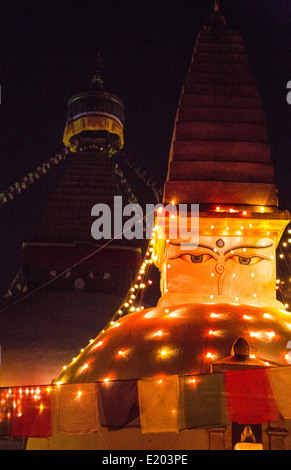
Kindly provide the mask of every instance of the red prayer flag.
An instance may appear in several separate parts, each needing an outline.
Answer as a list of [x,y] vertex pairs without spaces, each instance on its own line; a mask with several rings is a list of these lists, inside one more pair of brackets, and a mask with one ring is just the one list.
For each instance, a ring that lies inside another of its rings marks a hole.
[[229,417],[229,421],[241,424],[261,424],[267,422],[279,420],[279,412],[268,377],[266,369],[255,369],[257,370],[233,371],[227,371],[225,379],[227,406]]
[[40,387],[20,388],[13,388],[14,399],[13,406],[12,421],[11,436],[16,437],[24,437],[45,438],[49,437],[53,434],[52,429],[52,402],[50,388],[45,386]]

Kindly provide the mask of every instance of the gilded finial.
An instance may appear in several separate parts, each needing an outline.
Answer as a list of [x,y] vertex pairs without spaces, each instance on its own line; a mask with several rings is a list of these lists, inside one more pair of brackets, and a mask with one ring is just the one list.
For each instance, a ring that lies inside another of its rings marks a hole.
[[102,54],[98,53],[96,62],[94,64],[94,68],[95,70],[93,78],[91,82],[90,90],[104,91],[103,80],[101,72],[102,64],[101,55]]
[[219,13],[220,4],[220,0],[214,0],[214,13]]

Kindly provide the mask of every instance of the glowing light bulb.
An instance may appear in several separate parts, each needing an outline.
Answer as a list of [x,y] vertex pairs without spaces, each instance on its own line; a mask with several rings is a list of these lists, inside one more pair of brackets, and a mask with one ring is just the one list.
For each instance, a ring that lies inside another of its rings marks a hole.
[[161,356],[165,356],[169,353],[165,350],[162,350],[161,352]]
[[155,332],[153,336],[157,336],[161,337],[163,334],[164,333],[160,330],[156,332],[156,334]]
[[273,331],[271,332],[267,332],[267,336],[268,335],[270,339],[274,337],[275,336],[275,332]]
[[263,317],[267,319],[272,319],[273,318],[270,314],[266,313],[265,314],[264,312]]
[[206,354],[206,358],[210,359],[214,359],[215,356],[210,352],[207,352]]

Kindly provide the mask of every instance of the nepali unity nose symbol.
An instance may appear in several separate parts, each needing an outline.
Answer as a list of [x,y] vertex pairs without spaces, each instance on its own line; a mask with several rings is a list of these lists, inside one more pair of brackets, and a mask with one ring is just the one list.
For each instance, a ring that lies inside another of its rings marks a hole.
[[222,295],[222,291],[223,283],[225,276],[227,268],[225,264],[220,262],[216,264],[215,269],[216,273],[219,275],[218,280],[218,295]]

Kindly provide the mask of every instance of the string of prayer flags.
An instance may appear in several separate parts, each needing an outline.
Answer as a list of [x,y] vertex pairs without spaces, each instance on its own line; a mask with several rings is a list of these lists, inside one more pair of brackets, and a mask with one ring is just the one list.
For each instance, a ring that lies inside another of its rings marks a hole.
[[45,386],[41,386],[36,388],[28,388],[24,389],[20,388],[13,388],[13,406],[11,432],[11,437],[21,437],[48,438],[53,434],[52,425],[52,403],[51,392],[49,388]]
[[175,375],[161,378],[145,379],[138,381],[138,391],[140,411],[141,431],[143,433],[179,432],[180,426],[179,399],[179,377]]
[[188,429],[200,427],[219,426],[226,426],[228,423],[228,419],[226,403],[224,378],[223,374],[218,374],[214,373],[212,374],[180,377],[180,386],[181,408],[183,409],[184,415],[185,428]]
[[106,427],[110,430],[117,430],[126,427],[140,427],[139,414],[139,407],[137,381],[135,380],[129,380],[125,381],[113,381],[98,383],[98,402],[99,406],[100,422],[102,426]]
[[225,383],[229,421],[241,424],[259,424],[272,421],[277,421],[279,418],[279,412],[269,380],[266,369],[258,369],[254,370],[234,371],[227,371],[225,374]]
[[90,434],[98,432],[100,427],[97,398],[97,392],[96,383],[84,383],[82,384],[69,384],[57,385],[54,390],[54,399],[55,411],[57,418],[57,426],[59,431],[63,433],[77,435]]
[[24,190],[25,190],[32,184],[42,176],[47,173],[47,172],[52,166],[59,165],[60,161],[65,160],[66,156],[68,155],[69,151],[68,149],[64,149],[62,153],[57,154],[56,156],[49,159],[49,161],[44,163],[40,166],[33,172],[29,172],[28,176],[25,176],[19,181],[10,186],[9,188],[4,191],[0,193],[0,207],[6,203],[10,200],[14,199],[14,196],[20,194]]

